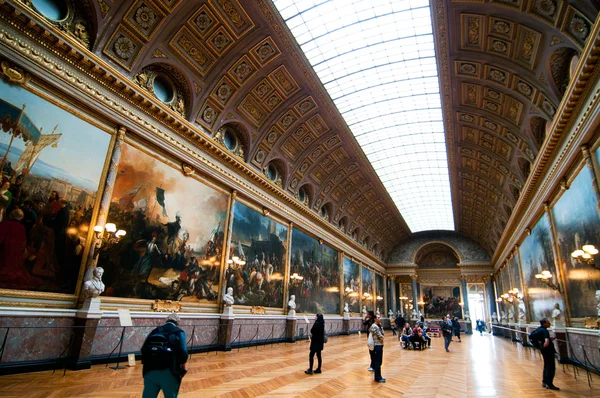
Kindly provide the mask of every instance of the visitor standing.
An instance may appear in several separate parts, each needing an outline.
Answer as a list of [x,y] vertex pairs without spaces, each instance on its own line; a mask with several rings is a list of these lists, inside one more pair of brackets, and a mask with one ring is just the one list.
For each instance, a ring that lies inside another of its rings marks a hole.
[[540,326],[528,336],[530,340],[541,352],[543,359],[544,365],[542,383],[542,387],[552,390],[560,390],[558,387],[554,386],[553,381],[555,374],[555,353],[556,353],[553,342],[555,338],[551,337],[547,329],[551,326],[549,320],[545,318],[540,320]]
[[[314,373],[319,374],[321,373],[322,360],[321,351],[323,350],[324,346],[325,327],[323,315],[319,313],[315,316],[315,322],[312,327],[310,332],[311,334],[311,338],[309,360],[309,368],[304,373],[311,375]],[[318,365],[317,369],[313,372],[314,360],[315,353],[317,357]]]
[[[375,316],[374,311],[370,310],[372,311],[368,311],[363,321],[363,323],[364,329],[367,334],[367,339],[371,332],[370,329],[372,325],[373,325],[375,320]],[[373,365],[373,351],[369,349],[370,363],[370,364],[367,370],[369,371],[373,371],[374,370]]]
[[373,318],[375,321],[370,328],[370,332],[373,336],[374,348],[371,352],[372,352],[372,365],[374,372],[374,382],[386,383],[386,379],[382,378],[381,373],[381,369],[383,357],[384,333],[383,328],[381,325],[381,320],[379,315]]
[[449,344],[451,343],[452,339],[452,331],[453,333],[452,323],[450,319],[446,316],[442,318],[441,326],[442,332],[444,339],[444,345],[446,352],[449,352]]
[[188,357],[188,353],[186,347],[186,336],[184,331],[177,326],[180,320],[178,313],[172,313],[167,317],[165,325],[155,328],[147,337],[142,347],[142,357],[144,384],[144,389],[142,398],[156,398],[162,389],[165,398],[176,398],[180,387],[181,381],[187,370],[186,364]]

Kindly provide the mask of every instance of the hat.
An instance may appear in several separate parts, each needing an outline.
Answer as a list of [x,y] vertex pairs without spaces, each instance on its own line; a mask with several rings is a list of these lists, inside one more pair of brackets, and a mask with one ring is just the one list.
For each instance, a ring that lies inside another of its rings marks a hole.
[[173,312],[167,317],[166,322],[171,322],[175,324],[177,324],[180,322],[180,318],[178,314],[179,313]]

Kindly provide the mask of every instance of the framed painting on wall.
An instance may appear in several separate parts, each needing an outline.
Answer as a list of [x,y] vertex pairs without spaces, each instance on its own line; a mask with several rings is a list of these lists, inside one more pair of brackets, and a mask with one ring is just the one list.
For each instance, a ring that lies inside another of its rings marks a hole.
[[350,312],[355,313],[360,313],[360,265],[348,258],[344,257],[343,262],[343,302],[348,303]]
[[461,299],[460,290],[460,286],[433,286],[423,285],[423,298],[425,311],[424,316],[429,319],[440,319],[446,315],[450,315],[454,317],[462,318],[462,313],[460,305]]
[[283,307],[283,294],[286,260],[288,227],[275,221],[268,217],[239,202],[235,202],[233,209],[233,218],[230,254],[229,258],[238,257],[239,261],[227,264],[224,279],[226,287],[232,287],[235,304],[255,306],[274,307]]
[[296,311],[307,313],[340,314],[339,290],[340,280],[338,252],[298,229],[294,227],[292,231],[291,254],[291,262],[290,275],[295,272],[302,276],[303,280],[290,280],[289,293],[296,295]]
[[227,210],[229,201],[229,194],[191,176],[185,176],[172,161],[156,153],[146,150],[134,143],[129,142],[122,145],[120,161],[107,220],[128,233],[118,243],[103,246],[100,252],[98,264],[105,269],[104,278],[106,296],[129,298],[178,300],[193,303],[217,303]]
[[564,304],[560,293],[548,287],[536,279],[535,275],[547,270],[553,274],[553,283],[557,284],[555,261],[552,248],[552,239],[550,229],[550,222],[547,214],[544,214],[532,229],[530,235],[525,238],[520,247],[519,250],[523,272],[523,281],[526,288],[527,302],[529,307],[530,321],[534,321],[544,318],[550,318],[554,306],[558,303],[561,309],[564,310]]
[[[592,173],[588,167],[583,167],[568,189],[564,192],[552,209],[552,213],[555,224],[560,254],[560,264],[566,280],[566,290],[569,300],[571,318],[597,317],[597,308],[596,291],[600,289],[600,271],[592,266],[578,263],[571,255],[573,251],[588,243],[600,248],[600,218],[597,207],[598,201],[592,186]],[[600,256],[595,256],[595,265],[600,267]]]
[[379,274],[375,274],[375,295],[376,307],[380,312],[381,315],[387,317],[384,298],[384,277]]
[[66,107],[70,106],[66,101],[36,89],[38,95],[21,87],[11,85],[0,79],[0,168],[2,175],[0,206],[0,215],[5,221],[0,226],[0,289],[33,290],[45,292],[74,294],[97,201],[99,187],[106,175],[107,154],[113,136],[54,104],[59,103]]
[[373,288],[374,286],[374,272],[366,267],[362,266],[361,291],[361,308],[366,306],[366,310],[375,310],[375,300]]

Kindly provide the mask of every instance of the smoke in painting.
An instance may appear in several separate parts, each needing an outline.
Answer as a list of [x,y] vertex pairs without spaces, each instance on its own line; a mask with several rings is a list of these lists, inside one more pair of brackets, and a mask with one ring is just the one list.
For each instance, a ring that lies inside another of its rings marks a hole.
[[101,178],[111,138],[108,134],[23,88],[11,85],[0,79],[0,169],[2,173],[0,192],[0,227],[0,288],[74,294]]
[[233,211],[233,220],[230,259],[236,257],[238,261],[231,261],[227,266],[225,273],[225,279],[226,287],[232,287],[235,304],[256,306],[275,307],[283,307],[283,283],[285,272],[285,263],[287,247],[287,236],[288,228],[236,201]]
[[307,313],[340,314],[339,292],[340,278],[339,273],[338,252],[301,231],[295,228],[292,231],[291,265],[290,274],[296,273],[304,279],[300,280],[290,280],[289,295],[294,294],[296,298],[296,311]]
[[108,221],[128,233],[119,243],[106,245],[102,248],[98,264],[105,268],[104,281],[106,288],[105,295],[120,297],[131,297],[147,299],[167,299],[191,302],[216,302],[217,296],[228,200],[228,196],[191,177],[184,176],[181,172],[128,144],[123,144],[122,152],[108,217]]

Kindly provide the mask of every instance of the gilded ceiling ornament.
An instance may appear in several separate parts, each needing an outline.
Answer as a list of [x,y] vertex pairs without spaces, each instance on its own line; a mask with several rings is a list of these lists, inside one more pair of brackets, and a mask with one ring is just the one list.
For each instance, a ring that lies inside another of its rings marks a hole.
[[522,81],[518,81],[520,82],[517,85],[517,90],[521,93],[528,97],[531,96],[532,92],[532,87]]
[[510,28],[509,24],[503,21],[496,20],[493,25],[493,30],[497,33],[503,34],[506,35],[510,32]]
[[466,122],[471,123],[474,121],[474,117],[471,115],[465,114],[461,114],[461,120]]
[[266,42],[261,46],[257,49],[256,53],[257,53],[261,61],[264,61],[272,56],[277,52],[269,42]]
[[253,72],[254,68],[250,66],[246,61],[242,62],[235,68],[234,73],[239,81],[242,82]]
[[474,104],[478,103],[477,102],[477,87],[472,85],[469,85],[467,89],[467,102]]
[[110,9],[110,7],[105,0],[98,0],[99,7],[103,17],[105,17],[109,11]]
[[476,71],[476,67],[472,64],[468,63],[462,63],[460,67],[460,73],[465,74],[472,75],[476,75],[477,69]]
[[193,175],[195,172],[195,171],[194,167],[186,163],[182,163],[181,167],[184,175],[187,176]]
[[120,57],[125,60],[129,59],[133,55],[135,48],[135,44],[127,37],[122,35],[114,42],[113,48],[116,54]]
[[489,73],[489,78],[493,80],[502,84],[505,84],[506,80],[506,74],[503,72],[496,69],[492,69]]
[[573,35],[582,41],[586,40],[590,32],[590,28],[587,22],[583,19],[577,16],[574,16],[569,25],[570,31]]
[[147,29],[154,25],[157,17],[153,10],[147,6],[143,6],[136,10],[135,15],[135,20],[143,29]]
[[549,17],[553,16],[557,9],[557,4],[555,0],[536,0],[535,3],[534,10],[542,15]]
[[76,23],[74,26],[72,32],[71,30],[67,30],[68,33],[75,38],[88,49],[90,48],[90,37],[88,32],[86,26],[81,23]]
[[533,55],[533,51],[535,43],[535,36],[532,32],[528,31],[526,31],[525,36],[525,38],[523,42],[521,50],[521,54],[524,58],[529,59],[531,59]]
[[496,100],[498,100],[500,98],[500,94],[496,91],[490,90],[488,92],[488,96],[493,99]]
[[195,22],[196,26],[201,30],[201,33],[203,33],[209,29],[213,24],[214,22],[210,16],[205,12],[202,12],[196,17]]
[[266,152],[261,149],[259,149],[256,153],[254,157],[255,163],[262,164],[263,160],[264,161],[266,154]]
[[272,109],[273,109],[279,105],[283,101],[281,97],[277,94],[274,94],[266,101],[267,105]]
[[220,5],[222,6],[224,10],[231,20],[236,26],[241,27],[244,25],[244,21],[243,21],[241,16],[235,8],[235,7],[231,1],[225,0],[218,0]]
[[233,92],[233,89],[228,83],[224,82],[217,88],[216,93],[218,98],[223,104],[227,102],[231,96]]
[[179,97],[173,101],[170,106],[171,108],[172,109],[181,115],[185,117],[185,105],[183,99]]
[[503,41],[495,40],[492,43],[492,49],[497,52],[504,53],[507,51],[507,45]]
[[553,46],[557,44],[561,43],[561,39],[558,37],[554,36],[552,39],[551,44],[551,46]]
[[195,82],[193,83],[194,85],[196,95],[198,95],[201,91],[201,87]]
[[542,103],[542,108],[548,115],[553,116],[556,112],[556,110],[554,106],[546,99],[544,99],[544,100]]
[[497,104],[490,102],[486,102],[486,107],[489,111],[490,110],[494,112],[497,112],[499,107],[498,106]]
[[206,107],[202,113],[202,120],[208,124],[211,125],[213,124],[217,116],[217,113],[214,108],[213,109],[210,105],[206,106]]
[[167,58],[165,54],[159,49],[155,49],[153,53],[152,58]]
[[479,42],[479,18],[471,17],[469,18],[468,19],[468,42],[471,44],[478,44]]
[[497,129],[497,125],[494,123],[486,120],[484,123],[484,127],[488,128],[488,129],[496,131]]
[[506,135],[509,141],[513,142],[515,145],[518,141],[518,138],[511,132],[507,132]]
[[217,49],[221,51],[225,48],[230,44],[230,41],[228,37],[222,33],[220,31],[212,40],[213,43]]

